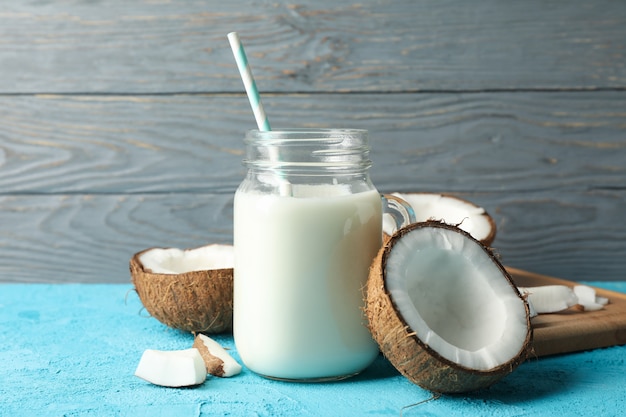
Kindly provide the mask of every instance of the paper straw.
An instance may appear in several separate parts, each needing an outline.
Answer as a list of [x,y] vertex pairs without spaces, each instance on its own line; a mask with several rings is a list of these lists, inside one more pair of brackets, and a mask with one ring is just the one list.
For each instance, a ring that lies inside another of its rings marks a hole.
[[270,131],[271,129],[269,122],[260,99],[259,93],[249,65],[247,59],[244,49],[237,32],[230,32],[227,36],[231,46],[244,86],[258,126],[260,131]]
[[[237,32],[232,32],[227,35],[230,44],[251,106],[257,123],[259,131],[271,131],[270,125],[261,102],[259,93],[249,65],[247,59],[244,49]],[[284,176],[284,174],[279,172],[279,192],[281,196],[292,196],[292,188],[291,184]],[[270,158],[276,161],[280,161],[277,148],[273,146],[270,150]]]

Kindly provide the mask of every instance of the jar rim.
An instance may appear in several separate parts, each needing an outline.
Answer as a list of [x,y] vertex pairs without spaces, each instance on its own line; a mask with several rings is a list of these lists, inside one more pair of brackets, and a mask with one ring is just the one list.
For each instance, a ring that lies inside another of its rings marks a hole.
[[255,129],[247,131],[244,141],[247,143],[259,141],[288,140],[301,140],[322,141],[344,139],[347,137],[358,137],[367,142],[368,138],[368,130],[364,129],[342,128],[284,128],[268,131],[262,131]]
[[346,172],[356,172],[367,170],[371,165],[369,158],[369,145],[368,131],[363,129],[300,128],[290,128],[269,131],[249,130],[244,140],[247,149],[243,164],[250,169],[278,169],[292,173],[301,172],[315,172],[321,170],[332,170]]
[[287,133],[291,132],[298,133],[320,133],[318,132],[327,133],[339,132],[354,133],[359,133],[361,134],[369,132],[367,129],[351,128],[308,128],[306,127],[302,128],[296,127],[294,128],[284,128],[274,129],[267,131],[262,131],[258,129],[252,129],[248,130],[248,134],[262,134],[283,133]]

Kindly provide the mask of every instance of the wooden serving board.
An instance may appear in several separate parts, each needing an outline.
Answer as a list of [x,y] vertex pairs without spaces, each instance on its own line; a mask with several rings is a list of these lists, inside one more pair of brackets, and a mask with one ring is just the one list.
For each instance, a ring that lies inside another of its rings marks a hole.
[[[607,297],[610,303],[602,310],[586,312],[573,308],[557,313],[547,314],[542,314],[532,319],[534,355],[539,356],[544,356],[626,344],[626,294],[602,289],[594,287],[598,296]],[[516,285],[526,287],[548,285],[564,285],[572,287],[579,283],[566,280],[533,273],[513,268],[507,267]]]

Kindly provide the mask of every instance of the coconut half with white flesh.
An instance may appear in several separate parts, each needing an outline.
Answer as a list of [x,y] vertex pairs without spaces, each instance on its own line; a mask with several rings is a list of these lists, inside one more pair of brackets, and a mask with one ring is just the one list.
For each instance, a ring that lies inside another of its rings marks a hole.
[[176,248],[150,248],[135,254],[130,261],[131,278],[139,297],[149,314],[169,327],[191,332],[218,333],[232,331],[233,299],[233,275],[234,255],[233,246],[213,244],[197,248],[184,250]]
[[487,387],[513,371],[527,357],[532,336],[528,305],[515,286],[510,276],[488,248],[459,228],[435,221],[411,224],[395,233],[379,252],[372,265],[367,285],[366,310],[370,329],[382,352],[399,371],[413,382],[433,392],[448,393],[466,392]]
[[[452,195],[432,193],[396,193],[391,194],[406,201],[414,210],[417,222],[432,220],[442,221],[448,224],[455,225],[467,232],[486,246],[490,246],[494,241],[496,234],[496,225],[493,219],[485,209],[467,200]],[[389,218],[383,218],[383,232],[390,237],[395,231],[395,223]]]

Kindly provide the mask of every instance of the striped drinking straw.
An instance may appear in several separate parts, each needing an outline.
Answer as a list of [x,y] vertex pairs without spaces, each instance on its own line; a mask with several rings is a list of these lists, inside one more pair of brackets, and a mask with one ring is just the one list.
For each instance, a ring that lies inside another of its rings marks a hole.
[[271,130],[269,122],[260,99],[260,96],[249,65],[247,59],[244,49],[237,32],[230,32],[227,36],[231,46],[243,83],[259,129],[261,131],[269,131]]
[[[232,32],[227,35],[229,41],[251,106],[258,126],[259,131],[272,131],[260,99],[260,96],[249,65],[246,56],[244,49],[237,32]],[[278,172],[279,182],[279,191],[281,196],[292,196],[292,185],[285,177],[283,173]],[[271,147],[269,154],[272,160],[276,161],[280,161],[280,156],[276,147]]]

